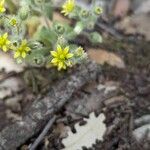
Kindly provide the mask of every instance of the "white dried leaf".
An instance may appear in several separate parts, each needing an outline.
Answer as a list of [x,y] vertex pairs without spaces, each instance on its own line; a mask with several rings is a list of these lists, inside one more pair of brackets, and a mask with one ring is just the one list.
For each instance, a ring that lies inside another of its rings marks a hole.
[[106,119],[105,118],[104,114],[100,114],[97,118],[94,113],[91,113],[89,119],[84,119],[87,123],[86,125],[82,126],[78,125],[80,124],[78,123],[75,125],[76,133],[72,133],[71,131],[68,132],[68,136],[67,138],[62,140],[63,145],[64,143],[65,148],[62,150],[82,150],[82,147],[85,147],[90,148],[94,144],[96,140],[103,140],[103,136],[106,130],[106,125],[102,122]]
[[1,52],[0,53],[0,70],[4,69],[6,73],[13,72],[13,71],[18,73],[19,72],[23,71],[23,65],[17,64],[15,62],[13,58],[9,55],[5,53]]

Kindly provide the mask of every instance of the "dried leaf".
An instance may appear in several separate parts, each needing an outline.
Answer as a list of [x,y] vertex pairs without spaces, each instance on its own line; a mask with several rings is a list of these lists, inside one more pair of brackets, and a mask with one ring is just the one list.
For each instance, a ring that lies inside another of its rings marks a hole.
[[86,125],[82,126],[80,126],[78,122],[75,126],[75,128],[77,132],[75,134],[70,131],[68,132],[68,136],[67,138],[62,140],[62,144],[63,143],[65,147],[64,150],[82,150],[82,147],[85,147],[90,148],[94,144],[97,139],[102,141],[103,140],[103,136],[106,130],[106,126],[103,122],[105,118],[104,114],[101,114],[97,117],[96,118],[94,113],[91,113],[89,119],[84,119],[87,123]]
[[31,17],[26,20],[26,21],[28,33],[31,38],[36,32],[38,28],[41,24],[41,22],[44,22],[44,18],[43,21],[41,18],[34,16]]
[[21,91],[22,89],[23,91],[24,85],[23,81],[19,78],[15,77],[10,77],[12,78],[8,78],[8,79],[3,81],[0,85],[0,99],[5,99],[3,98],[10,97],[12,95],[14,94],[12,93],[17,93]]
[[129,10],[130,6],[130,0],[117,0],[113,13],[114,16],[117,17],[124,17],[126,15]]
[[147,134],[148,139],[150,139],[150,124],[145,124],[147,125],[144,125],[134,130],[133,133],[134,137],[139,141]]
[[117,55],[111,52],[108,52],[104,50],[100,50],[92,49],[88,51],[88,54],[91,59],[102,65],[105,63],[106,63],[112,66],[115,66],[119,68],[125,68],[125,64],[123,60]]
[[66,138],[67,136],[68,131],[70,131],[71,130],[69,126],[65,126],[64,123],[58,123],[54,131],[55,134],[57,135],[58,134],[60,138]]

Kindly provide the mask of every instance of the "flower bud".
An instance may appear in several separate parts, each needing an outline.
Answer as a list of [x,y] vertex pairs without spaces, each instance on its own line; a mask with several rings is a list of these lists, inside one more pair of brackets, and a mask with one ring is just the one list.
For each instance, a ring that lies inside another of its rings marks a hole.
[[82,47],[78,47],[75,51],[75,55],[76,57],[85,58],[87,57],[87,54]]
[[26,20],[28,16],[29,12],[29,7],[25,6],[25,7],[20,8],[19,12],[19,16],[21,20]]
[[97,7],[94,8],[94,13],[97,15],[99,15],[103,13],[103,11],[102,7],[97,6]]
[[95,25],[94,22],[89,22],[89,24],[87,24],[87,29],[89,30],[93,30]]
[[102,39],[101,35],[97,32],[92,32],[94,33],[91,33],[89,37],[90,41],[94,44],[102,43]]
[[41,65],[40,66],[44,64],[45,60],[44,62],[44,56],[39,54],[37,54],[33,56],[33,65],[39,65],[37,66]]
[[61,24],[57,24],[54,26],[56,33],[61,34],[63,34],[65,31],[65,29],[63,25]]
[[80,15],[82,18],[87,18],[89,16],[89,12],[86,10],[81,10]]
[[66,45],[67,41],[66,43],[65,37],[64,39],[61,35],[60,37],[58,37],[57,45],[62,45],[62,46]]
[[12,18],[9,23],[10,23],[11,26],[16,26],[17,24],[17,20],[14,18]]

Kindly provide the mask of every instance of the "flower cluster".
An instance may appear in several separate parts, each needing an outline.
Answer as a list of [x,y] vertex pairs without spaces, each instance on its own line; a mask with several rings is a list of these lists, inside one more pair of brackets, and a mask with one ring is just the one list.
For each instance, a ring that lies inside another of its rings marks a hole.
[[[20,0],[20,7],[14,16],[15,10],[13,14],[4,13],[6,12],[5,4],[5,0],[0,0],[0,20],[2,17],[2,25],[5,32],[0,35],[0,49],[5,52],[11,51],[13,55],[17,62],[21,62],[24,61],[30,64],[34,63],[39,66],[47,66],[47,65],[56,67],[59,70],[65,70],[77,64],[82,62],[87,56],[86,52],[79,45],[69,42],[75,40],[84,30],[84,33],[93,45],[93,43],[101,42],[101,37],[98,32],[92,33],[94,32],[87,32],[90,30],[92,31],[97,20],[97,19],[102,12],[102,8],[98,6],[94,3],[92,3],[92,7],[91,11],[85,8],[84,9],[80,6],[78,6],[75,0],[68,0],[62,5],[62,9],[61,13],[75,20],[77,22],[72,25],[65,23],[58,22],[54,21],[51,26],[49,19],[52,19],[52,11],[50,10],[52,5],[52,1],[34,0],[32,1]],[[39,14],[44,18],[45,24],[42,24],[38,29],[39,21]],[[31,39],[27,40],[24,38],[27,34],[27,30]],[[35,11],[37,11],[37,17],[28,17],[32,14],[36,15]]]
[[[25,58],[31,49],[28,46],[27,40],[22,40],[17,41],[17,46],[16,43],[11,42],[11,41],[7,32],[1,35],[0,36],[0,49],[1,49],[5,52],[9,51],[7,50],[12,50],[14,53],[14,57],[15,59],[19,59],[21,60]],[[6,10],[4,6],[5,4],[5,0],[0,0],[0,14],[2,14],[2,17],[3,17],[9,21],[9,24],[12,26],[17,28],[17,19],[14,17],[12,17],[10,18],[5,15],[3,15],[3,14]]]
[[7,52],[9,50],[13,50],[14,52],[14,58],[25,58],[27,54],[31,49],[29,48],[27,44],[27,40],[22,40],[20,45],[16,47],[17,46],[14,46],[8,38],[8,33],[4,33],[4,34],[0,36],[0,48],[5,52]]

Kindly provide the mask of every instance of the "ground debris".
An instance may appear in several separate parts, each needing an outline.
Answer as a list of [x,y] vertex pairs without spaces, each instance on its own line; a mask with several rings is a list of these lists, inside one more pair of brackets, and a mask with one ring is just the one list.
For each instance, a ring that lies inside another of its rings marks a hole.
[[23,71],[24,69],[23,65],[16,64],[16,63],[13,58],[13,57],[7,54],[0,52],[0,70],[4,70],[6,73],[13,72],[17,72],[18,73]]
[[106,64],[105,63],[110,65],[113,66],[118,67],[116,68],[121,68],[121,69],[125,68],[125,64],[122,58],[115,54],[111,52],[105,51],[107,50],[97,49],[90,49],[88,52],[89,57],[93,60],[99,64],[104,65],[102,64]]
[[62,144],[63,143],[65,147],[64,150],[81,150],[83,146],[84,147],[89,148],[94,144],[96,140],[100,140],[103,141],[103,136],[106,131],[106,125],[102,122],[106,119],[105,118],[104,114],[101,113],[97,118],[94,113],[91,113],[88,119],[84,118],[84,119],[86,122],[87,123],[83,126],[80,126],[79,123],[75,124],[75,127],[76,133],[72,133],[70,130],[68,133],[68,137],[62,140]]
[[41,129],[45,123],[50,117],[52,115],[62,107],[71,97],[73,93],[79,89],[89,81],[96,79],[96,76],[99,71],[98,67],[95,63],[87,61],[86,63],[82,65],[75,69],[73,73],[70,73],[70,75],[67,75],[67,77],[59,82],[57,82],[55,86],[52,87],[46,95],[42,98],[40,97],[33,102],[31,106],[27,109],[27,114],[24,116],[22,121],[19,121],[3,129],[0,133],[0,145],[3,149],[10,150],[15,149],[22,144],[28,139],[31,137]]

